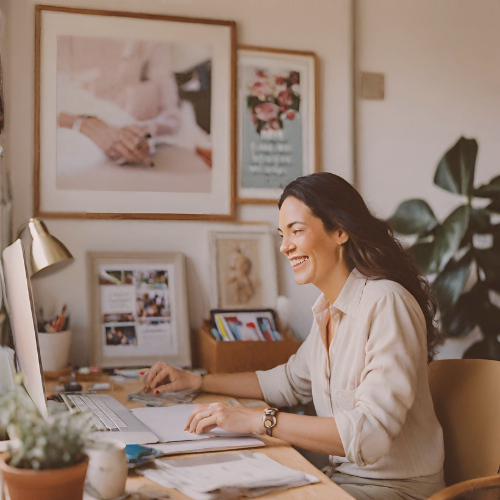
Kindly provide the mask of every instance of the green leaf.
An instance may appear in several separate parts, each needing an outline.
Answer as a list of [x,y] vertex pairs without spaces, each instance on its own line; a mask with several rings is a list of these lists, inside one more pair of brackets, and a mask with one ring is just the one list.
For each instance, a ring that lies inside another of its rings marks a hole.
[[486,208],[486,210],[496,213],[500,213],[500,199],[494,199]]
[[428,243],[418,243],[409,248],[410,253],[412,254],[420,271],[424,274],[432,274],[436,271],[435,267],[435,263],[431,259],[434,246],[433,242]]
[[471,209],[470,214],[470,226],[472,233],[481,234],[486,234],[491,233],[492,226],[490,220],[490,215],[483,209]]
[[446,267],[443,272],[438,275],[432,286],[432,290],[438,304],[440,311],[444,313],[456,304],[462,292],[468,277],[472,260],[472,252],[469,251],[458,261],[451,260]]
[[453,337],[463,337],[469,333],[477,324],[477,320],[474,313],[476,309],[473,307],[474,301],[474,293],[471,291],[461,296],[453,308],[452,308],[441,316],[441,324],[443,332],[448,336]]
[[500,175],[491,180],[489,184],[483,185],[473,191],[473,193],[476,197],[496,199],[500,198]]
[[395,232],[404,235],[411,235],[431,231],[439,224],[430,206],[423,199],[412,199],[401,203],[392,217],[388,221]]
[[466,359],[486,359],[500,361],[500,343],[497,341],[496,336],[485,336],[487,337],[483,340],[474,344],[464,353],[463,358]]
[[497,335],[500,330],[500,308],[492,304],[489,300],[485,300],[482,305],[480,312],[478,315],[478,323],[482,331],[486,335]]
[[469,223],[469,207],[466,205],[458,207],[454,212],[452,212],[441,226],[437,228],[435,236],[433,252],[431,258],[437,272],[441,272],[456,253],[465,234]]
[[474,254],[477,262],[479,266],[483,271],[486,277],[487,282],[500,282],[500,252],[497,248],[484,249],[486,250],[475,249]]
[[468,139],[461,137],[458,141],[443,157],[439,163],[434,178],[434,183],[441,188],[453,193],[469,196],[473,189],[473,185],[478,147],[477,143],[475,139]]

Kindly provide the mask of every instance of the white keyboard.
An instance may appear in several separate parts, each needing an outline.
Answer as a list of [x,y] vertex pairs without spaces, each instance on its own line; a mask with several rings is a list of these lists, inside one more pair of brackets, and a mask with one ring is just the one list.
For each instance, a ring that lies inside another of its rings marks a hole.
[[121,419],[102,401],[98,395],[81,395],[67,395],[68,398],[78,410],[84,413],[89,412],[93,413],[93,422],[96,428],[100,431],[118,431],[127,428],[127,424]]

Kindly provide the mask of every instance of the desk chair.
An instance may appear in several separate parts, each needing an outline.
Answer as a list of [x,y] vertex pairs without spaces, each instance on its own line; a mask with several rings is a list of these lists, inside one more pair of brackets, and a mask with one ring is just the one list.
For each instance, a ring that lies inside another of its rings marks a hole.
[[[429,366],[429,383],[437,417],[443,428],[445,451],[444,473],[446,483],[449,487],[465,481],[497,475],[500,464],[500,362],[489,360],[463,359],[433,361]],[[449,498],[436,496],[451,488],[447,488],[430,498]]]
[[496,500],[500,499],[500,475],[496,475],[477,479],[468,480],[455,484],[444,489],[430,497],[428,500]]

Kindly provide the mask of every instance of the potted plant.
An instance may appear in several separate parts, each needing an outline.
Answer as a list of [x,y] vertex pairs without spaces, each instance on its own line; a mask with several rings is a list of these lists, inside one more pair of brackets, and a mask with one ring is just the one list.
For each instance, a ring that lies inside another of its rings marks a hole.
[[500,176],[493,178],[490,183],[474,188],[475,167],[478,147],[476,140],[462,137],[442,158],[438,164],[434,178],[434,185],[459,196],[460,205],[440,224],[429,205],[423,199],[412,199],[401,203],[389,222],[396,233],[403,235],[413,235],[417,238],[410,249],[421,271],[431,277],[432,290],[438,306],[442,332],[449,337],[464,337],[475,327],[479,326],[485,338],[467,350],[463,357],[500,360],[500,345],[498,338],[500,331],[500,309],[491,301],[495,292],[500,292],[500,224],[493,224],[494,214],[500,214]]
[[19,376],[12,391],[0,397],[0,428],[6,429],[9,436],[12,440],[9,451],[0,456],[0,469],[12,500],[25,500],[29,498],[40,500],[81,500],[83,496],[84,481],[89,458],[82,451],[92,424],[85,414],[74,414],[64,411],[49,413],[47,418],[43,418],[26,392]]

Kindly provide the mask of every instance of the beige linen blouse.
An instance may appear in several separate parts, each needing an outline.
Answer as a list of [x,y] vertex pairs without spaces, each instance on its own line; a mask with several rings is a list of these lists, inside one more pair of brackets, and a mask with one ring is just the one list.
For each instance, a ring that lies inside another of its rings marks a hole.
[[[282,407],[309,403],[312,398],[318,417],[335,417],[346,457],[330,456],[331,465],[338,465],[336,471],[367,478],[400,479],[432,475],[442,472],[444,456],[442,429],[436,417],[429,389],[427,367],[426,326],[422,311],[413,296],[399,284],[388,280],[369,280],[353,269],[334,305],[330,305],[323,293],[313,307],[314,320],[310,334],[298,351],[287,363],[270,370],[256,372],[265,400],[273,406]],[[336,332],[327,353],[327,327],[330,316]]]

